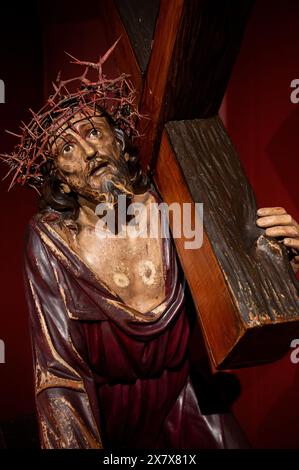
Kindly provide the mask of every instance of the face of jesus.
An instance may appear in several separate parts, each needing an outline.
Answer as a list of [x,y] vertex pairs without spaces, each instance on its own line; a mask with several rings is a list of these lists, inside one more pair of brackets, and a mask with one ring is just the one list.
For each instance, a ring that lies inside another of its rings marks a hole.
[[106,118],[100,115],[91,115],[90,117],[79,112],[58,130],[51,144],[51,148],[60,179],[73,191],[84,197],[92,203],[109,202],[116,203],[115,199],[118,194],[132,194],[132,188],[129,179],[127,165],[123,156],[123,143],[108,123]]

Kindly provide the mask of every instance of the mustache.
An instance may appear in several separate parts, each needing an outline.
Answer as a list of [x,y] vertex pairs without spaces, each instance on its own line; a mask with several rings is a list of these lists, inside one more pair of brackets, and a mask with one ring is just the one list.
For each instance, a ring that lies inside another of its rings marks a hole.
[[113,158],[107,155],[102,155],[96,154],[92,160],[90,162],[87,169],[87,176],[91,176],[97,171],[102,168],[104,168],[108,166],[110,166],[118,170],[120,170],[119,169],[115,162]]

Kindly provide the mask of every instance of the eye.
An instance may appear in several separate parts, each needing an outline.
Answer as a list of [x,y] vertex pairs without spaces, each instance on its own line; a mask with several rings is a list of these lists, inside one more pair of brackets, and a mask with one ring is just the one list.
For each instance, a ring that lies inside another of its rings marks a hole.
[[101,131],[100,130],[96,128],[92,128],[89,133],[88,136],[89,138],[93,139],[97,139],[101,137],[102,135]]
[[71,153],[73,149],[73,145],[69,144],[65,144],[63,147],[62,152],[63,150],[63,154],[67,154]]

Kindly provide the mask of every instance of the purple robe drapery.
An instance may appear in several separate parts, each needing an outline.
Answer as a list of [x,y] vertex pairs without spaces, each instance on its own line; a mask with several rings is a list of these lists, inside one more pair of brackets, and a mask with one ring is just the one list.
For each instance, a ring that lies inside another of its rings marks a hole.
[[189,336],[189,324],[184,307],[184,288],[178,270],[175,253],[171,242],[167,238],[163,242],[163,252],[166,277],[166,297],[162,304],[150,312],[142,314],[127,306],[109,290],[55,232],[49,217],[36,216],[30,223],[26,241],[25,274],[26,289],[29,306],[35,373],[36,402],[42,446],[46,448],[119,448],[124,447],[163,448],[224,448],[243,447],[244,441],[230,414],[202,416],[190,379],[187,347]]

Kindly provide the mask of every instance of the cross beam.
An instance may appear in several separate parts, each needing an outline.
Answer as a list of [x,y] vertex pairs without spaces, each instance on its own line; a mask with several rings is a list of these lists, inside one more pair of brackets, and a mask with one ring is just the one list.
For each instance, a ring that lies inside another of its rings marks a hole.
[[161,0],[157,9],[157,0],[152,2],[154,10],[148,15],[149,3],[132,0],[106,0],[101,4],[109,22],[107,34],[111,42],[122,36],[116,59],[122,71],[130,73],[139,93],[139,109],[150,118],[141,122],[140,131],[144,136],[141,140],[140,151],[144,168],[151,169],[156,183],[166,202],[204,202],[204,243],[200,250],[187,250],[183,248],[184,239],[175,239],[177,249],[197,310],[209,353],[214,365],[219,368],[230,368],[251,365],[275,359],[284,353],[298,328],[298,284],[289,265],[286,252],[280,244],[265,237],[255,224],[256,207],[253,193],[242,169],[235,151],[220,120],[217,116],[241,42],[246,24],[253,2],[249,0]]

